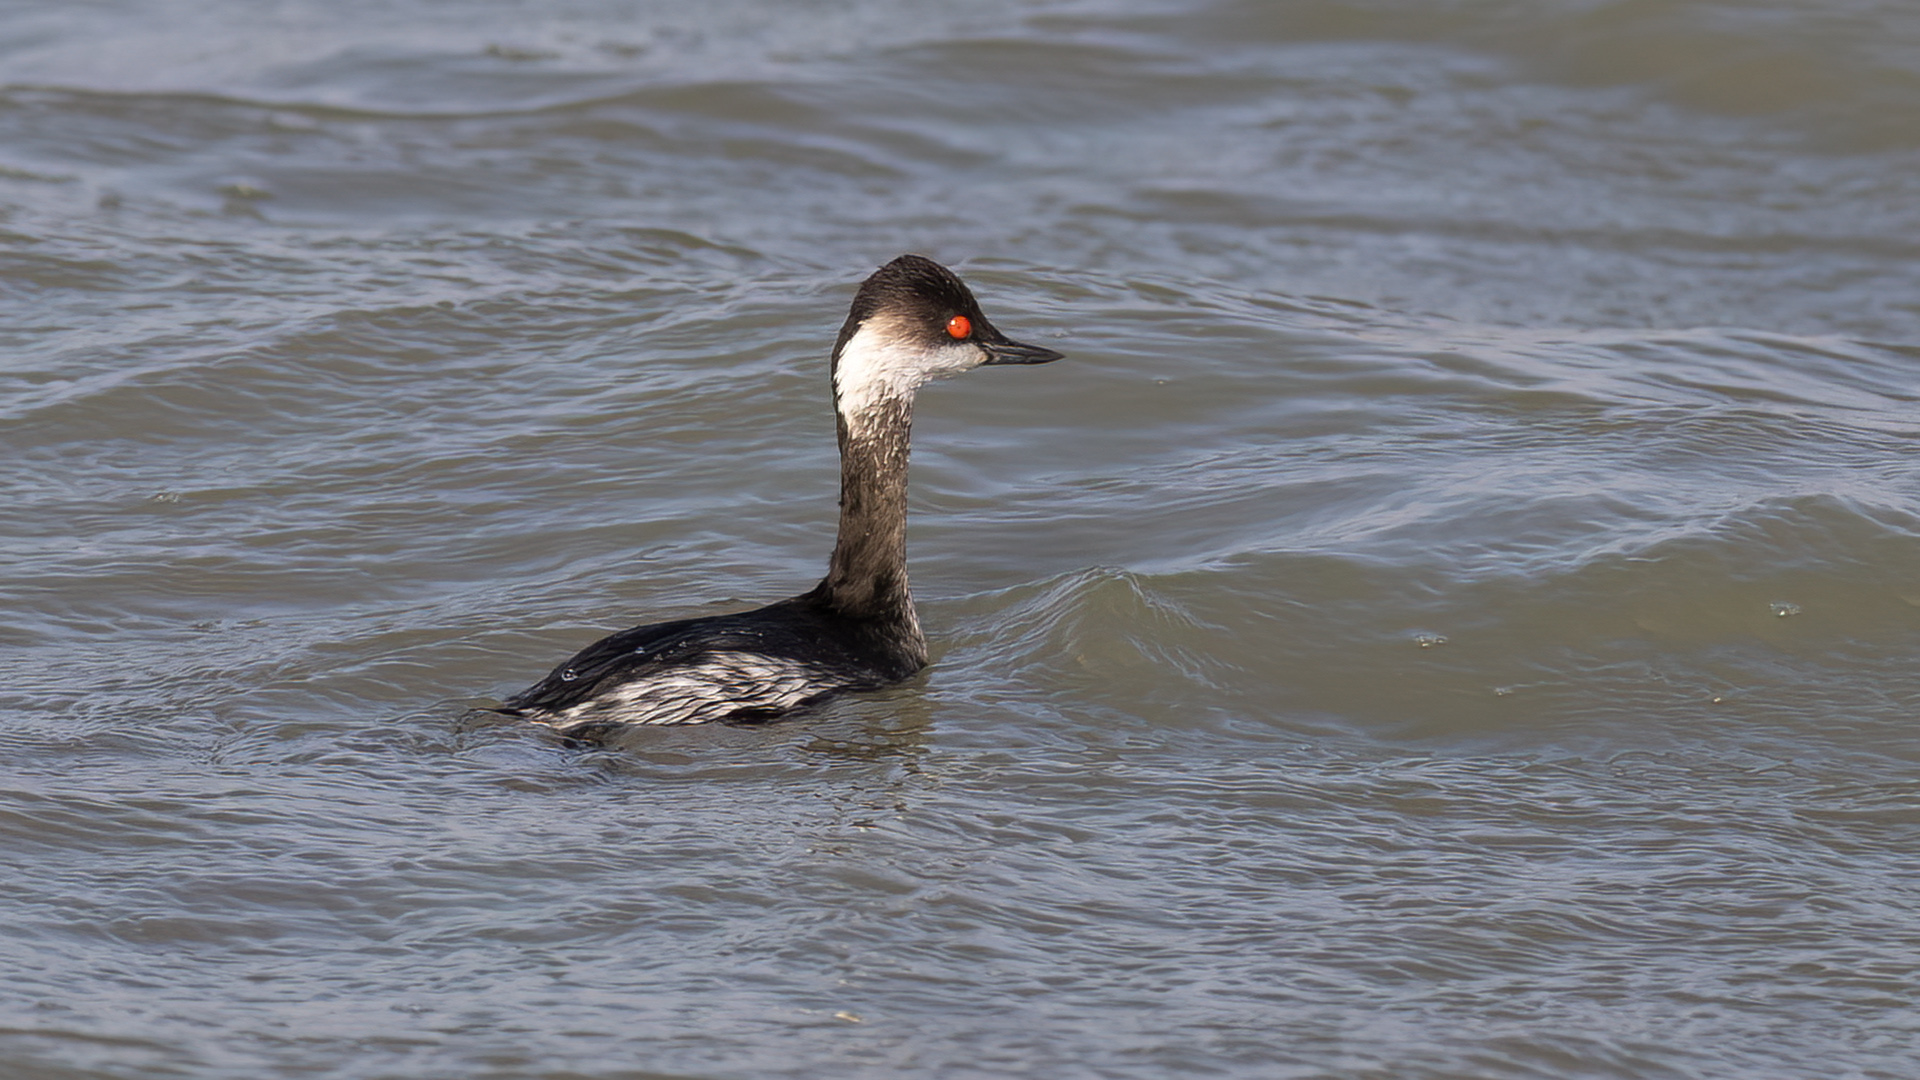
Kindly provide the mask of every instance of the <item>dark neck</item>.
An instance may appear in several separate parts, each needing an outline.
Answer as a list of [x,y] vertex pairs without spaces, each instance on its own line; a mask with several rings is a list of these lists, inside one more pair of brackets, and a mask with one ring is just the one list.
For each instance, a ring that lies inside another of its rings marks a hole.
[[860,430],[851,430],[844,415],[837,423],[841,461],[841,492],[838,536],[822,591],[829,606],[849,617],[901,623],[911,627],[911,637],[920,637],[906,572],[906,500],[912,403],[910,398],[881,401],[865,418]]

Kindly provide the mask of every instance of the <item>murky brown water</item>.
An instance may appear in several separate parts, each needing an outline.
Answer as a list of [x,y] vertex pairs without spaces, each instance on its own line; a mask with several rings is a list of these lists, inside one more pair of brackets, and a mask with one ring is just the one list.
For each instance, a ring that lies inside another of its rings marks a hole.
[[[968,5],[191,3],[159,0],[0,11],[0,834],[0,1055],[7,1077],[1911,1077],[1920,1054],[1920,733],[1920,8],[1887,2],[1008,2]],[[1071,354],[1045,369],[982,372],[923,394],[914,461],[913,573],[937,663],[913,684],[767,727],[653,731],[586,753],[514,724],[461,721],[606,629],[779,598],[814,582],[830,546],[836,476],[823,362],[853,286],[878,262],[909,249],[958,265],[1004,329]]]

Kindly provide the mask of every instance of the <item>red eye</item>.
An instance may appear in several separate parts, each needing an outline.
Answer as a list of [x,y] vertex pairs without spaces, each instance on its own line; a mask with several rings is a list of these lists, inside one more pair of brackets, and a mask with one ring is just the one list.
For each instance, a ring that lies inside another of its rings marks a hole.
[[965,315],[955,315],[948,321],[946,329],[950,336],[957,340],[965,340],[971,333],[971,322]]

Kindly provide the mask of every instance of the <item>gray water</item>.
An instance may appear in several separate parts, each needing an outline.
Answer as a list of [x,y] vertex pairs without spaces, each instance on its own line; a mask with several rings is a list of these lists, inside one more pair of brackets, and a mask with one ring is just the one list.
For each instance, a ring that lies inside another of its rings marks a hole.
[[[7,1077],[1912,1077],[1920,1074],[1920,665],[1920,7],[1849,0],[1135,0],[869,4],[98,0],[0,11],[0,1003],[0,1072]],[[469,717],[607,630],[774,600],[812,585],[831,546],[836,476],[824,360],[853,288],[876,264],[911,249],[959,267],[1003,330],[1070,354],[1059,365],[982,371],[922,394],[913,472],[912,571],[936,663],[912,683],[770,725],[642,731],[602,749],[570,748],[523,724]]]

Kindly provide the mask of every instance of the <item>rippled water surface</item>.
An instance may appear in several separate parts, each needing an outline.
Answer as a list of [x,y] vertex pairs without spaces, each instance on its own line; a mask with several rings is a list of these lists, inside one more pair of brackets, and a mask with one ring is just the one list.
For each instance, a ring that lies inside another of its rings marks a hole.
[[[1920,1054],[1920,466],[1920,8],[1890,1],[1003,0],[973,4],[97,0],[0,10],[0,851],[0,1069],[11,1077],[1913,1077]],[[774,725],[643,731],[596,750],[466,712],[517,690],[597,634],[652,618],[733,609],[809,587],[831,546],[836,478],[824,359],[858,279],[907,249],[957,265],[1004,330],[1070,354],[1050,367],[986,370],[921,395],[910,544],[935,666],[911,683]]]

